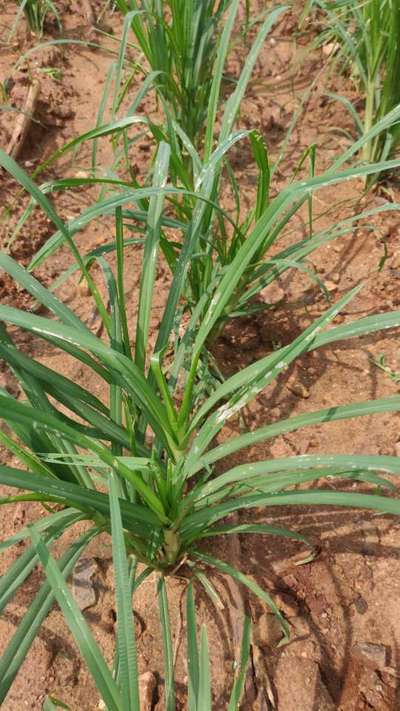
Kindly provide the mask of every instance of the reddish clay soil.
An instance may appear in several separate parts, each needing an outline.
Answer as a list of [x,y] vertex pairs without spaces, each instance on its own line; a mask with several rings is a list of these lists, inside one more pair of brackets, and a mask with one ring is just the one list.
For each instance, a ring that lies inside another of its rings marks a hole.
[[[247,536],[233,545],[220,545],[217,554],[238,565],[277,598],[290,623],[293,640],[283,648],[276,647],[278,634],[272,617],[252,598],[245,598],[255,625],[245,709],[373,711],[394,711],[400,707],[400,524],[392,517],[355,510],[287,507],[268,516],[255,512],[254,518],[297,529],[313,539],[321,550],[314,562],[298,566],[299,546],[280,539]],[[48,46],[21,58],[21,54],[39,44],[21,20],[11,41],[7,39],[15,18],[15,2],[0,2],[0,81],[8,80],[11,104],[22,109],[32,78],[40,81],[40,95],[19,160],[29,173],[66,141],[94,127],[108,69],[114,58],[122,23],[117,15],[105,14],[101,20],[110,37],[89,26],[85,3],[58,1],[66,37],[98,41],[99,49],[77,44]],[[350,119],[341,105],[328,102],[326,91],[339,91],[357,100],[350,80],[327,72],[326,51],[306,51],[319,28],[309,25],[299,32],[298,13],[288,13],[266,42],[241,111],[239,125],[260,129],[275,159],[296,111],[300,115],[272,185],[274,194],[286,183],[304,150],[314,142],[317,147],[317,172],[323,170],[349,143]],[[339,404],[398,394],[400,386],[373,362],[383,353],[392,371],[400,370],[397,333],[387,332],[332,345],[303,357],[246,410],[245,425],[251,428],[285,417]],[[338,318],[338,323],[400,307],[400,212],[380,216],[311,255],[310,263],[335,299],[362,281],[363,289]],[[75,711],[101,709],[98,694],[58,609],[54,606],[3,705],[4,711],[40,710],[48,692],[62,698]],[[258,316],[231,323],[215,346],[215,356],[226,375],[295,338],[328,304],[322,292],[305,274],[291,270],[264,297],[277,305]],[[233,458],[234,463],[307,453],[399,454],[399,414],[381,414],[347,422],[330,423],[282,436]],[[237,599],[225,580],[215,580],[226,607],[218,613],[205,597],[198,595],[200,617],[208,626],[213,659],[214,709],[225,709],[232,662]],[[140,671],[154,673],[147,709],[163,708],[163,667],[155,579],[149,578],[135,599]],[[10,245],[10,237],[27,200],[7,174],[2,173],[0,241],[24,265],[54,231],[48,219],[37,209]],[[93,579],[96,600],[85,613],[110,662],[113,654],[115,616],[110,541],[107,537],[92,544],[85,556],[95,560]],[[361,199],[363,185],[358,179],[318,193],[314,200],[316,230],[366,208],[399,201],[400,193],[394,177],[383,187]],[[20,332],[16,336],[28,354],[80,381],[99,396],[104,397],[97,380],[51,348]],[[181,607],[186,582],[178,577],[167,582],[174,626],[180,708],[185,709],[184,623]],[[38,568],[7,608],[0,622],[0,648],[4,649],[37,590],[43,575]],[[244,212],[255,200],[255,172],[250,152],[242,144],[231,156],[244,201]],[[0,536],[2,540],[43,514],[36,503],[1,509]],[[72,276],[57,293],[95,330],[99,327],[86,292]],[[64,156],[42,174],[39,181],[82,174],[90,165],[90,146],[85,145],[75,157]],[[92,188],[53,195],[54,202],[62,218],[78,215],[95,197]],[[142,250],[132,247],[127,264],[127,300],[130,320],[133,324]],[[79,247],[86,251],[111,238],[113,222],[104,218],[78,234]],[[2,275],[0,279],[1,302],[29,309],[33,307],[32,299]],[[47,286],[72,260],[64,248],[35,273]],[[154,147],[145,135],[136,144],[133,165],[139,180],[145,175]],[[153,324],[156,329],[169,284],[168,268],[159,266]],[[298,214],[278,248],[282,249],[307,234],[307,211]],[[227,73],[236,77],[247,49],[238,29],[238,40],[232,51]],[[8,147],[17,115],[0,111],[0,146]],[[99,142],[98,164],[106,167],[112,164],[112,148],[107,138]],[[1,572],[23,551],[23,545],[9,549],[1,556]],[[0,384],[18,393],[15,383],[0,363]],[[154,97],[150,96],[140,106],[143,113],[158,112]],[[231,421],[223,435],[224,439],[239,431],[244,422]],[[102,14],[103,2],[91,2],[95,16]],[[49,26],[44,40],[57,37],[56,28]],[[231,195],[225,195],[226,208],[234,206]],[[68,541],[66,536],[56,546],[60,552]],[[2,450],[2,461],[11,461]]]

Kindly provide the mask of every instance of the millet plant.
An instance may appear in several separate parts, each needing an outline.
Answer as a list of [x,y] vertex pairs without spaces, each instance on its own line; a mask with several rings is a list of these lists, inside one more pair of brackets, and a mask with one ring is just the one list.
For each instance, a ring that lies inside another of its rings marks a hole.
[[[250,462],[231,468],[223,465],[229,455],[283,433],[309,425],[400,409],[400,397],[342,405],[274,422],[217,443],[223,426],[303,354],[339,340],[400,326],[400,311],[380,314],[328,329],[329,324],[361,288],[357,287],[336,302],[291,343],[276,350],[219,383],[213,380],[211,391],[205,394],[202,380],[207,362],[207,341],[236,291],[254,254],[270,233],[271,226],[281,224],[286,209],[309,192],[372,168],[359,168],[291,184],[288,194],[277,197],[259,218],[230,265],[220,271],[185,321],[180,303],[185,292],[186,274],[199,240],[193,226],[185,237],[154,346],[149,350],[150,319],[164,220],[165,195],[177,189],[167,185],[170,147],[160,144],[151,188],[130,191],[129,202],[148,199],[143,239],[144,246],[136,331],[133,339],[127,319],[124,264],[129,240],[125,240],[122,206],[129,199],[125,191],[114,197],[116,269],[106,260],[107,248],[88,259],[81,256],[68,226],[62,222],[48,198],[10,157],[0,153],[0,163],[23,185],[51,219],[70,248],[92,295],[104,328],[105,340],[93,334],[73,311],[8,255],[0,254],[0,267],[33,296],[49,315],[39,315],[0,305],[0,322],[21,328],[48,342],[78,365],[83,363],[102,384],[109,397],[100,400],[87,388],[21,352],[4,325],[0,332],[0,354],[17,378],[24,396],[19,400],[4,390],[0,396],[1,417],[8,429],[0,431],[0,440],[22,467],[0,466],[0,482],[24,492],[1,499],[4,506],[28,500],[41,501],[47,512],[38,522],[0,544],[4,548],[26,539],[28,546],[0,581],[0,606],[2,610],[40,560],[47,578],[7,646],[0,663],[0,699],[4,699],[55,598],[60,607],[109,710],[137,709],[137,676],[130,596],[154,570],[159,577],[159,597],[166,664],[166,708],[176,708],[165,580],[179,565],[189,580],[208,579],[213,570],[232,577],[267,604],[280,621],[284,641],[289,633],[287,622],[268,593],[230,562],[218,559],[211,544],[214,537],[245,533],[290,537],[307,545],[303,534],[265,523],[246,522],[246,511],[263,508],[270,515],[276,506],[328,505],[370,508],[393,514],[400,514],[400,502],[389,494],[394,486],[383,474],[400,474],[399,458],[384,456],[319,454]],[[114,673],[109,670],[64,581],[90,541],[102,532],[111,535],[116,581],[118,627]],[[91,521],[91,527],[56,561],[51,553],[52,543],[81,520]],[[373,494],[309,485],[325,478],[356,481],[373,485]],[[191,709],[210,708],[197,703],[206,671],[206,640],[203,632],[203,673],[196,662],[192,668]],[[103,277],[107,296],[104,300],[92,272],[95,261]],[[196,209],[199,225],[209,204],[200,193]],[[243,680],[239,674],[233,686],[237,707]],[[234,512],[242,512],[240,524],[228,517]],[[245,628],[243,654],[246,659],[248,632]],[[137,564],[144,566],[137,575]]]
[[[180,5],[182,15],[161,14],[161,3],[146,1],[121,8],[128,13],[125,29],[133,25],[149,43],[158,11],[159,49],[168,41],[164,68],[151,65],[154,72],[168,71],[175,81],[180,65],[172,63],[174,31],[183,43],[184,11],[199,20],[202,33],[185,36],[186,47],[193,47],[192,62],[207,38],[213,67],[205,101],[200,96],[207,127],[179,126],[181,108],[168,97],[173,81],[156,84],[165,104],[165,123],[158,126],[136,111],[139,101],[156,77],[148,77],[126,116],[117,118],[124,41],[117,65],[112,119],[67,144],[55,157],[84,143],[111,136],[116,146],[122,134],[122,155],[128,160],[135,141],[129,132],[134,123],[144,125],[156,144],[154,163],[144,186],[132,177],[94,173],[86,178],[66,178],[39,186],[11,159],[0,151],[0,163],[22,186],[55,226],[54,233],[25,270],[7,252],[0,253],[0,267],[41,306],[40,314],[0,305],[0,356],[19,382],[21,399],[4,390],[0,393],[1,443],[18,464],[0,465],[0,483],[21,491],[0,501],[6,508],[20,501],[40,501],[45,515],[0,544],[0,550],[25,541],[26,547],[0,580],[0,608],[2,612],[39,562],[47,576],[0,658],[0,703],[4,700],[54,601],[58,603],[106,706],[111,711],[133,711],[139,708],[138,673],[132,597],[151,573],[158,577],[158,599],[165,657],[165,695],[167,711],[174,711],[176,701],[171,627],[166,590],[168,577],[177,572],[187,579],[188,708],[192,711],[208,711],[212,706],[207,637],[203,627],[199,646],[196,633],[194,586],[211,589],[214,572],[232,577],[270,608],[281,624],[283,643],[289,639],[289,625],[268,592],[229,561],[217,558],[213,544],[215,537],[251,534],[291,538],[306,546],[310,544],[302,534],[270,523],[276,507],[324,505],[367,508],[397,515],[400,507],[390,476],[400,474],[399,458],[389,456],[320,454],[251,461],[231,467],[228,457],[286,432],[343,419],[400,410],[400,396],[339,405],[280,420],[226,438],[225,426],[303,354],[342,340],[400,326],[400,312],[387,312],[332,327],[335,317],[362,288],[360,284],[333,304],[297,338],[225,379],[216,375],[209,348],[230,318],[252,311],[256,295],[288,268],[308,272],[307,257],[318,247],[351,231],[360,219],[400,208],[393,203],[355,215],[272,254],[295,216],[317,191],[357,177],[365,178],[399,166],[394,159],[366,165],[354,164],[354,156],[398,121],[400,109],[392,109],[323,173],[300,180],[296,169],[289,184],[273,198],[270,189],[274,169],[261,136],[255,131],[233,130],[251,72],[267,32],[284,10],[278,7],[265,19],[216,129],[223,71],[239,3],[168,3],[171,12]],[[114,662],[111,670],[65,582],[90,542],[101,534],[110,536],[113,554],[117,618]],[[85,385],[26,355],[13,338],[16,327],[47,343],[78,369],[83,366],[100,388]],[[257,170],[257,195],[253,209],[243,219],[240,190],[229,163],[229,151],[242,141],[249,141]],[[105,336],[96,335],[56,294],[58,286],[75,271],[87,285]],[[48,196],[50,192],[99,185],[100,197],[77,217],[64,223]],[[50,288],[45,288],[31,272],[63,246],[69,247],[74,263]],[[139,247],[143,250],[135,328],[129,320],[126,299],[126,255]],[[80,231],[99,217],[113,218],[113,239],[86,254],[80,246]],[[150,327],[159,264],[169,264],[171,281],[153,344]],[[233,680],[229,711],[239,708],[249,652],[250,622],[245,620],[240,661]],[[238,203],[234,215],[222,208],[221,183],[226,175]],[[68,530],[77,536],[57,560],[52,544]],[[358,481],[369,493],[340,488],[340,481]],[[269,522],[252,523],[252,510],[264,510]],[[220,37],[215,32],[225,7],[229,10]],[[44,708],[48,711],[62,704],[49,697]],[[89,522],[85,533],[76,531],[81,521]],[[201,7],[215,12],[215,19],[201,13]],[[192,66],[187,85],[197,76]],[[239,522],[231,515],[240,512]]]

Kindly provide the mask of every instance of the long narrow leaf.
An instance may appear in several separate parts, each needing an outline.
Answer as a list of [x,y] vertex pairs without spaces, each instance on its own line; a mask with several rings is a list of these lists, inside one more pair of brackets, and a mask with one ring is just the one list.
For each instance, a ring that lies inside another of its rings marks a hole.
[[124,711],[137,711],[140,706],[138,682],[137,656],[134,629],[134,620],[132,610],[131,593],[129,583],[128,564],[119,501],[117,493],[118,489],[114,474],[110,476],[110,506],[112,545],[115,581],[117,612],[117,643],[119,666],[119,683],[123,704]]
[[199,659],[197,643],[196,618],[195,611],[195,603],[193,589],[193,583],[190,581],[187,592],[186,618],[187,636],[187,649],[188,671],[188,707],[189,711],[198,711],[197,702],[199,690]]
[[171,629],[167,592],[164,576],[160,576],[158,584],[158,596],[160,612],[162,636],[163,636],[164,661],[165,669],[165,707],[166,711],[175,711],[176,706],[175,695],[174,668]]
[[94,639],[87,623],[81,612],[77,603],[69,590],[59,566],[49,552],[47,547],[36,531],[32,527],[32,540],[42,564],[54,595],[63,613],[65,619],[74,637],[82,655],[95,681],[97,688],[111,711],[121,711],[122,705],[121,696],[102,653]]
[[[54,602],[54,595],[47,580],[42,586],[34,601],[24,616],[0,660],[0,704],[2,704],[30,648],[50,610]],[[59,565],[61,578],[67,578],[71,573],[75,564],[90,541],[99,532],[97,528],[92,528],[70,547],[60,560]]]

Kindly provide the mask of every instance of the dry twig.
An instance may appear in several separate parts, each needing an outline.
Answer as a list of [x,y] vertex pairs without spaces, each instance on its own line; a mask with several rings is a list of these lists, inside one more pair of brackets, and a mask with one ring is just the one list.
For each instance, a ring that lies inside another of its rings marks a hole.
[[14,130],[11,138],[6,150],[7,154],[15,160],[17,159],[22,148],[29,131],[36,107],[40,92],[40,82],[35,78],[29,88],[23,109],[17,117]]

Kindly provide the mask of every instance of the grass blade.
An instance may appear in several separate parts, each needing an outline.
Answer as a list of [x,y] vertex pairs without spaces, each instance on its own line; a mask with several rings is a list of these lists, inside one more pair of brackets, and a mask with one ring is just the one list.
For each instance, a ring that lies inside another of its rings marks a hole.
[[237,711],[242,698],[250,655],[251,631],[251,619],[246,615],[244,622],[243,633],[239,665],[239,672],[236,676],[231,695],[227,711]]
[[57,709],[63,709],[67,711],[71,711],[70,707],[54,697],[47,697],[44,702],[43,709],[42,711],[57,711]]
[[161,626],[163,638],[164,661],[165,671],[165,705],[166,711],[175,711],[176,707],[175,693],[174,670],[173,653],[171,631],[168,601],[165,580],[164,576],[160,576],[158,584],[158,596],[160,612]]
[[189,711],[198,711],[197,702],[199,691],[199,657],[197,643],[196,621],[195,610],[195,604],[193,588],[193,583],[190,581],[187,592],[186,618],[187,630],[187,652],[188,674],[188,707]]
[[200,644],[199,667],[198,707],[198,709],[206,711],[212,711],[211,687],[210,670],[210,665],[207,630],[203,624],[201,629]]
[[134,620],[132,610],[132,606],[126,550],[118,494],[118,489],[114,474],[110,475],[110,505],[112,546],[115,580],[115,588],[117,612],[117,645],[119,664],[118,682],[120,687],[124,711],[136,711],[140,708],[136,645],[134,630]]
[[[157,193],[150,200],[147,222],[146,238],[143,259],[144,266],[142,270],[140,287],[139,302],[136,336],[136,352],[135,361],[137,366],[144,372],[150,325],[150,321],[156,272],[158,249],[161,231],[160,223],[163,209],[164,193]],[[157,155],[154,171],[153,188],[164,187],[167,179],[169,165],[170,149],[166,143],[161,143]]]
[[224,67],[236,16],[238,11],[240,0],[233,0],[226,20],[224,26],[219,43],[217,55],[213,71],[213,79],[210,92],[206,128],[206,132],[204,150],[204,160],[207,162],[212,152],[214,136],[214,130],[216,118]]

